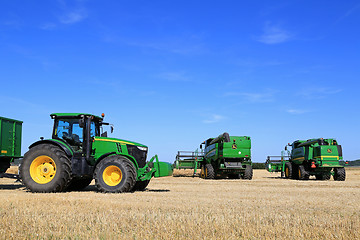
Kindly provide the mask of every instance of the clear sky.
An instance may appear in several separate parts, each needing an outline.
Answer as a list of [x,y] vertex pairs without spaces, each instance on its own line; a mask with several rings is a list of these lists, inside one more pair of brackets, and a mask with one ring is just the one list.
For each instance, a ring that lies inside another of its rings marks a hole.
[[23,120],[23,155],[29,145],[41,136],[51,138],[52,121],[48,115],[53,112],[87,112],[99,115],[105,112],[105,120],[115,125],[115,132],[110,136],[139,142],[149,146],[150,155],[158,154],[161,161],[174,162],[177,150],[195,150],[201,142],[210,137],[214,137],[226,131],[231,135],[247,135],[252,137],[253,162],[264,162],[267,155],[278,155],[287,143],[295,140],[321,137],[336,138],[343,146],[344,160],[360,159],[359,138],[360,96],[359,92],[360,60],[360,1],[354,1],[192,1],[25,1],[0,1],[0,116]]

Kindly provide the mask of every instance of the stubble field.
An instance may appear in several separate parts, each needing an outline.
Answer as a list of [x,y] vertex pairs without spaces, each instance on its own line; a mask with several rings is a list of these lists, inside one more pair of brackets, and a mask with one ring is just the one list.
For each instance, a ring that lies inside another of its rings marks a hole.
[[271,174],[263,170],[254,170],[254,179],[250,181],[246,180],[205,180],[198,178],[186,177],[186,172],[182,170],[176,172],[177,177],[168,177],[153,179],[145,192],[118,194],[97,193],[93,183],[83,191],[46,194],[31,193],[26,191],[22,185],[10,179],[0,179],[0,239],[7,239],[360,239],[360,169],[348,168],[346,182],[324,181],[301,181],[280,179],[278,174]]

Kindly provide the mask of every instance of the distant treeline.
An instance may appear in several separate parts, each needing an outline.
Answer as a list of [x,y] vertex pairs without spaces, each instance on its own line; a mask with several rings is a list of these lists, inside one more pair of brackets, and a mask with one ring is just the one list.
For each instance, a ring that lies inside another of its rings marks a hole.
[[[348,162],[347,166],[360,166],[360,159],[352,161],[348,161]],[[342,162],[345,166],[345,162],[343,161]]]

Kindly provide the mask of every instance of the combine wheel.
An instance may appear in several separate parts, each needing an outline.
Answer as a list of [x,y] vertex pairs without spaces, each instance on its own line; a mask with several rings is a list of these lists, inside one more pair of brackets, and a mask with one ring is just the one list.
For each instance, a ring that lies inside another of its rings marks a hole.
[[59,192],[65,190],[69,184],[71,180],[71,162],[64,152],[59,147],[49,144],[41,144],[32,148],[25,154],[20,167],[20,175],[21,179],[25,186],[33,192]]
[[315,176],[317,180],[330,180],[331,176],[331,174],[327,172],[326,173],[322,173],[319,175],[315,175]]
[[133,163],[128,159],[122,156],[115,155],[104,158],[97,166],[94,172],[95,184],[98,190],[104,192],[118,193],[119,192],[127,192],[131,191],[136,183],[137,176],[135,167]]
[[208,179],[214,179],[215,177],[215,172],[213,166],[210,164],[206,164],[205,167],[205,178]]
[[144,191],[148,185],[150,181],[151,180],[147,180],[143,181],[137,181],[132,190],[133,191]]
[[77,191],[81,190],[85,188],[91,183],[93,179],[92,177],[87,177],[89,178],[73,179],[72,180],[66,190],[71,191]]
[[346,175],[345,168],[334,168],[334,173],[333,177],[335,181],[345,181]]
[[309,173],[306,171],[304,166],[303,165],[299,165],[298,168],[298,179],[301,180],[308,180],[309,178]]
[[249,180],[251,180],[253,176],[253,170],[251,165],[246,165],[244,174],[243,178]]
[[293,174],[292,168],[292,164],[290,162],[286,162],[285,165],[285,178],[290,178],[288,179],[292,178]]

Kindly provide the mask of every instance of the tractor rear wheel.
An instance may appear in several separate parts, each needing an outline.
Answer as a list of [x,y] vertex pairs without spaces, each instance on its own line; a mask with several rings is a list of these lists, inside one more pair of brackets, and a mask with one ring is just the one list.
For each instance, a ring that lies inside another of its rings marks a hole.
[[72,180],[66,190],[69,191],[77,191],[81,190],[85,188],[91,183],[93,179],[92,177],[87,177],[89,178],[73,179]]
[[106,157],[106,158],[100,161],[96,168],[94,172],[95,184],[98,190],[104,192],[116,193],[127,192],[131,191],[136,183],[137,175],[135,167],[133,163],[128,159],[122,156],[116,155]]
[[345,181],[346,175],[345,168],[334,168],[334,173],[333,177],[335,181]]
[[151,180],[147,180],[143,181],[137,181],[132,190],[133,191],[144,191],[148,185],[150,181]]
[[243,179],[251,180],[253,176],[253,170],[251,165],[246,165],[244,174]]
[[21,180],[27,188],[33,192],[59,192],[65,190],[69,184],[71,180],[71,161],[66,155],[63,150],[56,146],[49,144],[41,144],[32,148],[25,154],[20,167],[20,176]]
[[287,178],[291,179],[293,175],[292,166],[293,165],[289,162],[286,162],[285,165],[285,178]]
[[205,167],[205,178],[208,179],[214,179],[215,177],[215,172],[213,166],[210,164],[206,164]]
[[299,165],[298,168],[298,179],[301,180],[308,180],[309,178],[309,173],[306,171],[304,166],[303,165]]

